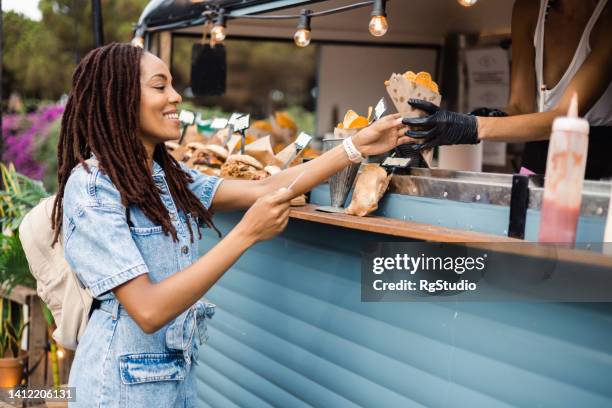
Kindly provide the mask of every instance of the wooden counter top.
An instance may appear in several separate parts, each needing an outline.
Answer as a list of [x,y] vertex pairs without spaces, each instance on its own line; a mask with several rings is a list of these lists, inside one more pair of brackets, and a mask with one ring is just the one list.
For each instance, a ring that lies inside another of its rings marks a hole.
[[377,216],[361,217],[338,213],[328,213],[316,211],[317,205],[308,204],[305,206],[292,208],[289,216],[293,218],[322,223],[347,228],[418,240],[441,242],[477,243],[488,242],[506,242],[521,243],[525,241],[512,238],[438,226]]
[[518,239],[432,225],[377,216],[358,217],[339,213],[328,213],[316,211],[317,205],[308,204],[301,207],[292,207],[290,214],[291,218],[331,225],[339,227],[411,239],[426,241],[454,243],[463,243],[467,245],[499,252],[512,253],[519,255],[555,259],[561,261],[592,265],[612,269],[612,257],[595,251],[580,250],[542,245]]

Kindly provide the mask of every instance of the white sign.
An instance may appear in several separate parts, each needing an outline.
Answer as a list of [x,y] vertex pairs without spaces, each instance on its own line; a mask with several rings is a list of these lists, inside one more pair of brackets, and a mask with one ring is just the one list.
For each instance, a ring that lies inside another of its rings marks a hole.
[[[481,107],[502,109],[506,106],[509,97],[510,75],[508,53],[499,47],[467,49],[465,53],[468,75],[468,112]],[[483,164],[502,166],[506,165],[506,152],[507,144],[500,142],[484,142],[483,147]]]

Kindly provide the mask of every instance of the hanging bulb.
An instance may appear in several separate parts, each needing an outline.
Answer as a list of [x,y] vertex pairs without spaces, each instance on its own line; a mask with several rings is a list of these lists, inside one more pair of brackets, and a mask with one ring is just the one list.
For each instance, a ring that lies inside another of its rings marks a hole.
[[226,37],[226,23],[225,10],[221,8],[218,12],[217,16],[214,21],[214,25],[210,33],[212,39],[214,43],[220,43],[224,41]]
[[474,5],[477,1],[478,0],[457,0],[459,4],[465,7],[470,7]]
[[299,29],[295,32],[294,37],[294,41],[297,46],[301,47],[305,47],[309,45],[311,40],[311,34],[310,30],[304,29]]
[[388,30],[388,25],[386,17],[382,16],[375,16],[371,18],[369,25],[369,30],[372,35],[378,37],[384,36]]
[[226,37],[226,30],[224,26],[220,25],[216,25],[212,28],[211,32],[211,36],[215,43],[219,43],[223,41]]
[[141,36],[135,36],[131,41],[131,45],[135,47],[144,48],[144,38]]
[[297,30],[294,35],[294,41],[297,46],[301,47],[305,47],[309,45],[311,41],[311,37],[310,16],[311,11],[303,9],[300,13],[300,18]]
[[388,24],[386,16],[386,0],[375,0],[373,9],[371,15],[371,19],[369,23],[369,30],[371,34],[376,37],[380,37],[385,35],[388,30]]

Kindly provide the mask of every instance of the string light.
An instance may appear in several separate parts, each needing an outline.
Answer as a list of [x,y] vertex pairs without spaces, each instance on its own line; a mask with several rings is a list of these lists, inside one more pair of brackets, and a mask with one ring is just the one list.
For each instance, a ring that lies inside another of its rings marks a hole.
[[[302,10],[299,15],[292,14],[288,15],[251,15],[247,14],[239,15],[225,14],[225,9],[217,9],[214,5],[206,6],[206,10],[197,16],[186,21],[182,20],[155,27],[156,30],[169,30],[204,24],[209,24],[213,20],[213,27],[210,32],[211,38],[211,43],[220,43],[226,39],[226,19],[279,20],[300,19],[294,36],[294,40],[297,46],[306,47],[311,43],[311,33],[310,22],[313,17],[326,16],[342,12],[370,6],[374,6],[369,24],[369,30],[372,35],[377,37],[384,36],[388,30],[388,24],[386,12],[386,0],[364,0],[350,4],[320,11]],[[147,29],[147,24],[140,22],[131,44],[142,47],[146,41],[142,38]],[[478,0],[458,0],[459,3],[467,7],[475,4]],[[208,2],[208,0],[189,0],[195,4]]]
[[226,36],[226,23],[225,10],[220,8],[218,15],[215,19],[214,25],[211,31],[211,37],[215,43],[220,43],[225,40]]
[[144,38],[141,36],[135,36],[131,41],[131,45],[135,47],[143,48],[144,46]]
[[371,19],[369,25],[369,30],[372,35],[378,37],[384,36],[388,30],[388,24],[386,16],[386,0],[375,0],[373,10],[371,14]]
[[305,47],[309,45],[311,41],[311,26],[310,28],[311,11],[303,9],[300,13],[300,19],[297,28],[297,30],[294,35],[294,41],[297,46],[301,47]]
[[466,7],[470,7],[476,4],[477,0],[458,0],[458,3],[463,6]]

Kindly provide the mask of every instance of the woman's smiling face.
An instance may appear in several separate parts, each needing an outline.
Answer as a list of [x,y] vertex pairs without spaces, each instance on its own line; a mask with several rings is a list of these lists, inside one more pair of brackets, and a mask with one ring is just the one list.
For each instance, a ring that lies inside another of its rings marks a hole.
[[180,135],[180,123],[178,119],[177,104],[183,100],[172,86],[172,78],[167,66],[161,59],[150,53],[143,52],[140,63],[140,77],[141,89],[139,121],[141,136],[145,145],[153,146],[166,141],[178,139]]

